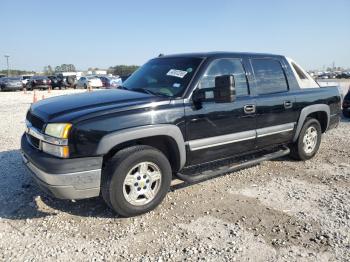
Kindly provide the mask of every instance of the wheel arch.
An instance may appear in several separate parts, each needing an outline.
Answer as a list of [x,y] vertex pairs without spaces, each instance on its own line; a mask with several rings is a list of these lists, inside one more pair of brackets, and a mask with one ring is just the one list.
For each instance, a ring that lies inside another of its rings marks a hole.
[[177,172],[185,165],[186,157],[185,142],[181,130],[175,125],[162,124],[158,125],[142,126],[140,127],[130,128],[111,133],[103,137],[99,143],[96,151],[97,155],[103,155],[106,160],[120,150],[133,145],[148,145],[156,148],[166,155],[172,167],[173,171]]
[[306,107],[302,109],[300,114],[295,133],[293,140],[294,143],[298,138],[301,130],[307,117],[311,117],[317,119],[320,123],[322,129],[322,133],[326,132],[328,128],[330,120],[330,109],[328,105],[324,104],[314,104],[316,105],[311,105]]

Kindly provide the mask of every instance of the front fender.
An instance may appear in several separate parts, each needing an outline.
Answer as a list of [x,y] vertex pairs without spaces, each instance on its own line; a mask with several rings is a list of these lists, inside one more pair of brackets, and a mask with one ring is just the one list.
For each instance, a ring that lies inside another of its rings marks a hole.
[[114,132],[106,135],[101,139],[98,145],[96,152],[97,155],[104,155],[108,153],[111,149],[120,144],[126,142],[138,139],[144,138],[161,135],[171,137],[176,143],[180,157],[180,168],[184,167],[186,160],[186,152],[184,139],[181,130],[176,125],[162,124],[152,125],[130,128],[119,131]]

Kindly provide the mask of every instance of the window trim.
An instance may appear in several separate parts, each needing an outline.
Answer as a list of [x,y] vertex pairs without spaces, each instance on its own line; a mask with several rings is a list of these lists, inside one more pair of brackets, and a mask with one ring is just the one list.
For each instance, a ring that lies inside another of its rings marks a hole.
[[[241,63],[244,73],[246,81],[247,87],[247,94],[241,95],[236,95],[237,99],[239,97],[246,97],[251,95],[251,88],[248,77],[248,72],[244,64],[243,58],[239,57],[217,57],[210,61],[203,73],[199,78],[197,83],[193,91],[200,87],[198,87],[202,79],[205,75],[207,71],[213,63],[217,61],[218,60],[228,59],[231,60],[237,60]],[[193,93],[193,92],[191,94],[191,98]]]
[[[250,65],[253,73],[253,74],[256,92],[256,95],[260,96],[263,95],[277,94],[281,93],[285,93],[290,91],[290,87],[289,83],[285,69],[285,64],[279,59],[275,57],[253,57],[249,58]],[[280,65],[285,79],[287,86],[287,88],[288,89],[275,92],[261,93],[259,93],[259,84],[258,86],[256,75],[253,64],[253,60],[270,60],[277,61]]]

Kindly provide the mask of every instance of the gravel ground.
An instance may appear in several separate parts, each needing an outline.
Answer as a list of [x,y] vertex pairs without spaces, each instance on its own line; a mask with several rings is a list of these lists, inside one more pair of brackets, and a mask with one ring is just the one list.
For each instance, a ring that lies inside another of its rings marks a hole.
[[[324,135],[320,150],[315,158],[306,162],[296,162],[287,157],[273,161],[265,162],[257,166],[191,186],[175,182],[162,205],[150,213],[134,218],[119,218],[111,212],[100,198],[72,202],[53,199],[42,193],[31,180],[28,171],[23,167],[19,150],[20,137],[24,130],[24,122],[25,114],[32,100],[32,93],[0,93],[0,110],[1,114],[0,133],[0,260],[5,261],[91,261],[177,261],[181,260],[234,261],[350,261],[350,156],[349,137],[350,121],[343,119],[339,127]],[[43,91],[38,94],[39,98],[66,93],[83,92],[82,91],[54,91],[50,94]]]

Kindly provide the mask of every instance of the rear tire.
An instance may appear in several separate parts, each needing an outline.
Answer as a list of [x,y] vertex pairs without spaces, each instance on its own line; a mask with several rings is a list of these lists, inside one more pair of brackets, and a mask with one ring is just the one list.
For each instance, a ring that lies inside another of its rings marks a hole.
[[299,136],[296,142],[290,146],[291,152],[290,154],[292,158],[303,161],[308,160],[315,156],[320,146],[322,133],[320,124],[318,120],[313,118],[307,118],[299,134]]
[[102,196],[106,203],[117,213],[125,217],[136,216],[150,211],[157,207],[162,201],[168,192],[172,178],[172,170],[169,162],[165,155],[160,151],[152,147],[141,145],[139,146],[133,146],[122,150],[115,154],[106,164],[103,170],[101,188]]

